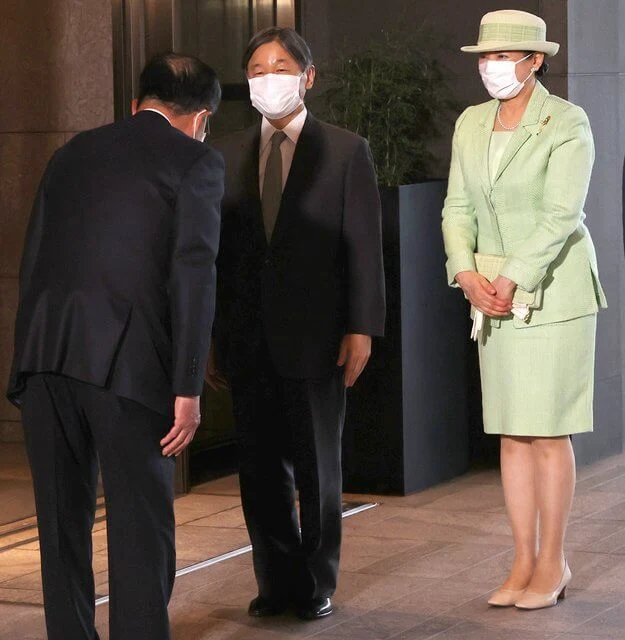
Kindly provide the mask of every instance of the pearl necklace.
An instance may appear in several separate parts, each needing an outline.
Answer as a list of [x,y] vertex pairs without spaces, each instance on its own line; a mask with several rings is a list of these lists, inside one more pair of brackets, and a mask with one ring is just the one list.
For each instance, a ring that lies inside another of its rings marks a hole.
[[502,122],[500,114],[502,105],[500,104],[497,110],[497,121],[502,128],[507,131],[513,131],[519,126],[520,122],[520,121],[515,124],[514,126],[510,127],[507,126]]

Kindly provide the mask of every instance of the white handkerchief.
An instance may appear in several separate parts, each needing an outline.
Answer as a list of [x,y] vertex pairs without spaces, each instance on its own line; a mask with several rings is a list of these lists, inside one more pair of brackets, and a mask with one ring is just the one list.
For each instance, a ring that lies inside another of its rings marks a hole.
[[526,322],[529,318],[531,312],[529,306],[526,304],[513,303],[512,312],[513,315],[522,321]]
[[[479,338],[484,325],[485,319],[484,313],[477,309],[474,309],[473,319],[473,323],[470,336],[473,341],[477,341]],[[524,322],[528,322],[531,314],[531,310],[527,304],[514,303],[511,312],[517,318]]]
[[484,314],[479,310],[475,309],[473,320],[473,323],[471,331],[471,340],[477,341],[480,335],[484,322]]

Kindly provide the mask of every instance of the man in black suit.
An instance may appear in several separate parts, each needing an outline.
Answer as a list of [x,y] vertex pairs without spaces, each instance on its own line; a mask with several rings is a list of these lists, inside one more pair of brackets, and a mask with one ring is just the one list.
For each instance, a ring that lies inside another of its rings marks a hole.
[[78,135],[54,154],[42,179],[28,229],[20,273],[20,298],[15,329],[15,352],[8,395],[21,408],[36,498],[48,640],[91,640],[95,639],[91,533],[94,517],[99,458],[106,500],[109,557],[110,633],[111,640],[170,639],[167,609],[175,574],[173,497],[175,457],[191,440],[199,423],[199,401],[208,354],[216,288],[215,261],[218,247],[224,170],[222,156],[200,142],[209,116],[218,107],[221,91],[214,70],[193,57],[164,54],[155,57],[142,72],[140,95],[131,118]]
[[[253,105],[264,115],[262,124],[216,142],[226,161],[226,187],[223,206],[215,339],[216,367],[211,360],[207,378],[215,388],[230,378],[240,450],[240,480],[244,512],[253,547],[259,594],[250,604],[250,616],[275,615],[294,603],[301,618],[314,619],[331,614],[339,562],[341,534],[341,439],[345,407],[345,388],[353,385],[369,360],[372,336],[383,335],[385,311],[380,204],[371,154],[364,138],[318,121],[304,108],[303,95],[314,84],[315,72],[308,46],[294,30],[272,27],[254,36],[243,59]],[[295,507],[294,485],[299,489],[301,535]]]

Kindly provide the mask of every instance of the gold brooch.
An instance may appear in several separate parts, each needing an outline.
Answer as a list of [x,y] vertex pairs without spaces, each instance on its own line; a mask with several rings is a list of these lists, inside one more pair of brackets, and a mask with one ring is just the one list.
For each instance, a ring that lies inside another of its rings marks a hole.
[[537,135],[541,133],[544,127],[548,124],[551,119],[551,117],[549,114],[540,124],[541,126],[539,130]]

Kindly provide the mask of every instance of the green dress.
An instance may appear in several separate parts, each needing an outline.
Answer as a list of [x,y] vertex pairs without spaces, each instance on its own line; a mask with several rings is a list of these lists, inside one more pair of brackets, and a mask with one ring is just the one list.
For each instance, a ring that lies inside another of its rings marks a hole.
[[[486,433],[513,436],[552,437],[592,431],[593,426],[594,351],[596,328],[596,314],[590,314],[569,320],[519,329],[514,326],[512,316],[497,323],[487,323],[478,346],[482,387],[484,428]],[[493,132],[489,149],[489,175],[494,176],[513,132]]]

